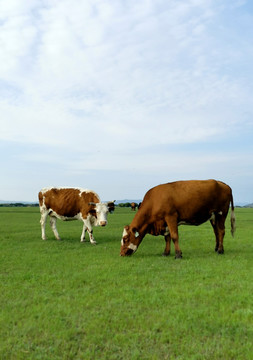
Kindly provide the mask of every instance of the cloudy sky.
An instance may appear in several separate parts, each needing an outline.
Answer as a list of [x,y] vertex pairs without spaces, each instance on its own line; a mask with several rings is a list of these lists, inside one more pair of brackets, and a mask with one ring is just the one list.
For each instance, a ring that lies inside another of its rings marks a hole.
[[0,0],[0,200],[36,201],[38,191],[44,186],[77,186],[95,190],[103,200],[134,198],[140,200],[148,189],[158,184],[181,179],[219,179],[232,186],[235,203],[253,203],[253,5],[251,0],[71,0],[7,0]]

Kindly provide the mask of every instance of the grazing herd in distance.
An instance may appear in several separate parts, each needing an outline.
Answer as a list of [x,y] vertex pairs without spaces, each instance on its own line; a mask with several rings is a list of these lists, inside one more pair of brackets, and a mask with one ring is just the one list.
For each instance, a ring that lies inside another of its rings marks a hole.
[[[175,248],[175,258],[182,258],[182,252],[179,246],[178,225],[200,225],[209,220],[213,229],[215,237],[215,250],[219,255],[224,253],[223,241],[225,233],[225,221],[231,204],[231,233],[234,237],[235,227],[235,221],[233,197],[231,188],[223,182],[214,180],[190,180],[186,181],[177,181],[156,186],[150,189],[145,195],[141,203],[131,203],[131,209],[135,211],[139,207],[130,225],[124,227],[121,241],[120,256],[131,256],[137,249],[146,234],[156,235],[163,235],[165,240],[165,249],[162,255],[166,256],[170,255],[171,240]],[[94,191],[80,188],[44,188],[38,194],[41,217],[40,223],[41,227],[42,239],[46,240],[45,228],[48,215],[51,227],[56,239],[61,240],[56,225],[57,218],[64,221],[73,220],[82,220],[83,228],[81,236],[81,242],[85,242],[85,235],[87,231],[92,245],[96,243],[93,234],[93,226],[107,226],[107,214],[113,212],[115,207],[115,200],[110,202],[102,203],[98,195]]]

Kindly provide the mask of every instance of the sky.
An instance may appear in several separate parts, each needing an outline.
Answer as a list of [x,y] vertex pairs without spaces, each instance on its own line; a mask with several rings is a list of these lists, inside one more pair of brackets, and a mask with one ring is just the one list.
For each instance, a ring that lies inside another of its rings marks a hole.
[[177,180],[214,178],[225,182],[232,187],[235,203],[253,203],[253,3],[249,0],[63,0],[59,1],[53,0],[0,0],[0,200],[13,201],[36,201],[40,188],[52,186],[80,187],[96,191],[102,200],[141,199],[150,188],[159,184]]

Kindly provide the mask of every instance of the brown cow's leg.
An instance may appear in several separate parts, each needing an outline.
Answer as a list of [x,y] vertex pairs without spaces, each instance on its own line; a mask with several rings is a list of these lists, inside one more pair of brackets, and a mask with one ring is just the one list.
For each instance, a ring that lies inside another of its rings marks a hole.
[[210,220],[210,222],[213,228],[216,240],[215,251],[216,252],[218,251],[219,243],[219,238],[217,228],[217,223],[216,225],[214,220]]
[[165,249],[163,255],[164,256],[166,256],[170,255],[170,247],[171,239],[170,235],[165,235],[165,240],[166,244]]
[[174,243],[175,249],[175,259],[183,258],[182,257],[182,252],[179,247],[178,238],[177,239],[173,238],[172,239]]
[[223,240],[225,233],[225,220],[223,216],[219,214],[216,214],[216,216],[215,220],[212,220],[210,221],[215,233],[216,241],[215,251],[219,254],[223,254],[224,253]]
[[178,231],[177,218],[175,217],[166,217],[165,220],[169,229],[170,236],[174,244],[175,250],[175,259],[180,258],[182,258],[182,253],[179,246],[179,240]]
[[217,227],[218,237],[219,239],[218,254],[223,254],[224,252],[223,241],[225,233],[225,218],[224,220],[223,216],[218,216]]

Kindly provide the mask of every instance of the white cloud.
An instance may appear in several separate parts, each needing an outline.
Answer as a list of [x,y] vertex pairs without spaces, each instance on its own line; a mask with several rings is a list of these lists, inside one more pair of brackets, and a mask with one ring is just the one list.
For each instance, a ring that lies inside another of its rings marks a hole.
[[[0,95],[1,125],[0,140],[35,145],[57,149],[56,154],[69,153],[73,160],[68,161],[57,154],[49,158],[41,151],[30,155],[40,163],[52,163],[66,165],[70,171],[82,173],[83,169],[130,169],[133,160],[139,168],[148,169],[151,157],[154,164],[159,162],[150,150],[154,145],[201,144],[205,141],[222,140],[236,135],[241,126],[252,132],[252,71],[246,76],[252,54],[251,37],[245,32],[241,43],[232,23],[235,15],[239,26],[244,2],[227,0],[221,5],[217,2],[208,0],[162,1],[143,0],[139,1],[80,1],[75,5],[69,1],[35,1],[23,2],[11,0],[7,2],[0,2]],[[159,155],[160,170],[166,161],[167,153]],[[26,153],[22,161],[30,162]],[[135,154],[127,154],[129,148]]]

